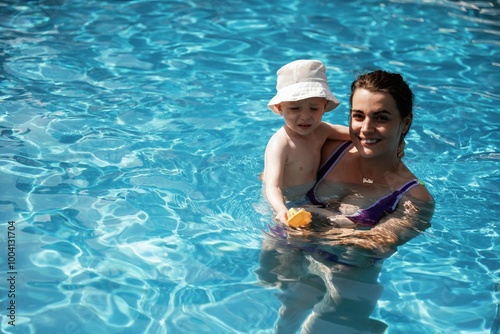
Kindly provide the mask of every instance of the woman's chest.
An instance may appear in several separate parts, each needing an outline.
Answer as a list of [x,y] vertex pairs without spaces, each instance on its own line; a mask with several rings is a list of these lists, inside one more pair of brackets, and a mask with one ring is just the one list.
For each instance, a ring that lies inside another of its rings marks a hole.
[[388,187],[384,187],[373,185],[367,185],[343,182],[324,181],[319,184],[316,189],[316,194],[321,198],[322,202],[327,204],[330,208],[337,210],[346,215],[352,214],[358,210],[369,207],[392,191]]

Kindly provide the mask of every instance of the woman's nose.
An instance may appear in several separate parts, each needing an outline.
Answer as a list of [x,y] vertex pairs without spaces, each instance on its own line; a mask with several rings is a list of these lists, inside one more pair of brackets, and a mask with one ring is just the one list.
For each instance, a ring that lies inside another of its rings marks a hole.
[[372,120],[368,117],[366,117],[363,122],[362,125],[361,130],[364,132],[372,132],[374,129]]

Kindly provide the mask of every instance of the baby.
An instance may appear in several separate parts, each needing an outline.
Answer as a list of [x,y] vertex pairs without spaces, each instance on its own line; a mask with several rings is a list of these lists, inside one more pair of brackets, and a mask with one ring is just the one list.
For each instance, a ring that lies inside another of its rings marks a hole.
[[287,222],[289,213],[284,200],[302,197],[314,186],[321,159],[321,148],[327,139],[350,140],[348,127],[322,122],[323,114],[334,109],[340,104],[328,87],[325,66],[318,60],[297,60],[285,65],[277,71],[277,94],[268,102],[268,107],[277,114],[283,116],[285,124],[270,138],[265,151],[264,171],[262,175],[265,195],[276,214],[276,219],[283,224]]

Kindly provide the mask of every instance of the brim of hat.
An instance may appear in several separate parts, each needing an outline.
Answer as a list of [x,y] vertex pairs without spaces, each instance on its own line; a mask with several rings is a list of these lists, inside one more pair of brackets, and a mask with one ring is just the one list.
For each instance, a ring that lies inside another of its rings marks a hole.
[[319,82],[300,82],[281,88],[273,98],[269,101],[268,106],[273,112],[279,114],[279,111],[276,105],[285,102],[292,102],[314,97],[323,97],[329,101],[325,110],[327,112],[336,108],[340,103],[330,90],[327,85]]

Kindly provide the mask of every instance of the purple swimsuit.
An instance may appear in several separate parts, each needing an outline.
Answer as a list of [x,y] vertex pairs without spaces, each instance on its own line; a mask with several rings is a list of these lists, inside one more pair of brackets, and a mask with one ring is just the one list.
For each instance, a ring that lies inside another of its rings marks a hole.
[[[374,226],[387,214],[394,212],[399,202],[403,195],[415,186],[421,184],[417,179],[413,179],[402,186],[398,189],[386,196],[380,199],[368,208],[359,210],[354,214],[346,216],[348,218],[356,224],[367,226]],[[316,197],[316,189],[319,183],[334,167],[342,157],[350,148],[353,145],[351,141],[343,143],[333,152],[325,163],[319,169],[315,186],[309,191],[307,195],[312,204],[324,207],[327,206]]]

